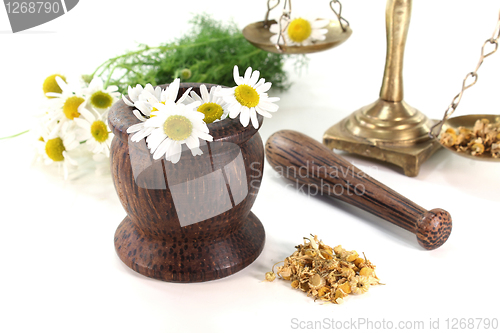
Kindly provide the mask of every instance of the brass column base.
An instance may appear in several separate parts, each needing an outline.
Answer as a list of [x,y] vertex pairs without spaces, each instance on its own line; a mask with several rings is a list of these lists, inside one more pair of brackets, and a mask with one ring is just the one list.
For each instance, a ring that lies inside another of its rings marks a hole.
[[329,149],[337,149],[387,162],[402,167],[406,176],[413,177],[417,176],[421,166],[432,154],[442,147],[436,140],[429,140],[411,145],[405,146],[392,146],[380,141],[367,140],[361,137],[355,136],[348,130],[346,126],[350,116],[349,116],[327,130],[323,137],[323,142]]

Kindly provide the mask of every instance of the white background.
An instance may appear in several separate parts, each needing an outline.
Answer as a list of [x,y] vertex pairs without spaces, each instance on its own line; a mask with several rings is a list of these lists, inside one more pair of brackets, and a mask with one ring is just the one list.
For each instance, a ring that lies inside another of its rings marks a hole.
[[[430,319],[440,319],[440,329],[446,328],[446,318],[499,318],[500,291],[498,277],[500,183],[497,163],[477,162],[441,150],[423,165],[417,178],[407,178],[398,167],[351,155],[343,155],[352,163],[426,209],[441,208],[448,210],[453,218],[453,231],[447,243],[437,250],[426,251],[419,247],[414,235],[369,214],[337,201],[318,200],[288,189],[267,164],[260,192],[253,209],[266,228],[266,245],[260,257],[247,268],[227,278],[206,283],[186,284],[166,283],[143,277],[122,264],[114,250],[113,233],[125,215],[109,176],[99,177],[89,174],[65,183],[54,170],[32,165],[32,137],[25,135],[14,139],[0,141],[1,170],[0,237],[0,332],[264,332],[293,330],[292,319],[312,321],[330,318],[341,321],[362,318],[374,321],[423,321],[428,328]],[[205,11],[220,19],[234,18],[240,27],[263,19],[266,1],[109,1],[83,0],[69,13],[53,21],[25,32],[12,35],[4,8],[0,8],[0,138],[27,129],[43,98],[41,87],[44,78],[52,73],[89,74],[106,59],[135,48],[138,43],[156,44],[171,40],[189,29],[187,23],[193,13]],[[340,47],[310,56],[309,68],[300,75],[293,72],[293,63],[286,64],[294,85],[286,93],[270,92],[281,97],[279,113],[265,121],[260,133],[264,141],[277,130],[294,128],[320,141],[325,130],[359,108],[376,100],[380,89],[385,59],[385,0],[344,0],[344,13],[354,31],[352,37]],[[405,100],[432,118],[440,118],[451,100],[460,89],[463,77],[476,66],[482,43],[491,36],[500,9],[497,1],[419,0],[414,3],[405,59]],[[386,285],[371,288],[367,294],[347,298],[345,304],[323,306],[290,287],[283,281],[260,283],[271,266],[293,252],[294,246],[310,233],[317,234],[328,244],[365,253],[377,267],[377,274]],[[486,59],[480,71],[478,84],[467,92],[456,114],[500,113],[500,53]],[[333,17],[325,1],[295,1],[293,10],[307,9],[311,15]]]

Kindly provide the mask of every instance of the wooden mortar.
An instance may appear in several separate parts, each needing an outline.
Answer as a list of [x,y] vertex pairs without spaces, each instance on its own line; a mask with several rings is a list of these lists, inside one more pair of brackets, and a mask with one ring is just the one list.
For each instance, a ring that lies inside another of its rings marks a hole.
[[[173,282],[198,282],[218,279],[237,272],[252,263],[262,251],[265,239],[264,229],[260,221],[250,210],[256,198],[262,177],[264,156],[263,144],[260,136],[253,126],[243,127],[237,119],[227,119],[207,125],[214,142],[200,142],[203,155],[193,157],[189,149],[184,144],[180,162],[173,164],[164,159],[154,160],[146,146],[145,139],[137,143],[131,142],[126,129],[140,121],[132,113],[133,109],[120,100],[110,110],[108,121],[115,136],[111,146],[111,168],[115,188],[127,215],[118,227],[115,234],[115,248],[118,255],[125,264],[140,274],[156,279]],[[178,98],[190,87],[200,95],[199,84],[183,83],[180,88]],[[260,125],[263,117],[258,116]]]

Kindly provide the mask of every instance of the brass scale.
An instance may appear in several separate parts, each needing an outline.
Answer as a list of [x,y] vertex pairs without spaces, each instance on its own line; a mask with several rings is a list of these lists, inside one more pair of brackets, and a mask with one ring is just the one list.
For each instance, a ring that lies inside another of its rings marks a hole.
[[[456,129],[461,126],[472,128],[476,120],[485,118],[493,122],[499,116],[491,115],[469,115],[450,118],[458,106],[465,91],[476,83],[478,78],[477,72],[485,59],[497,51],[500,37],[500,14],[493,35],[483,45],[480,59],[474,71],[467,74],[463,82],[461,93],[455,96],[445,112],[442,121],[432,120],[416,109],[407,104],[403,99],[403,81],[402,76],[404,52],[411,14],[412,0],[388,0],[386,7],[387,52],[384,76],[379,99],[373,103],[361,108],[330,128],[324,133],[323,142],[329,149],[338,149],[388,162],[402,167],[406,176],[416,176],[422,163],[441,147],[438,136],[448,128]],[[342,17],[342,6],[339,0],[330,0],[329,4],[337,19],[331,20],[327,28],[326,39],[307,46],[286,45],[286,41],[282,37],[287,27],[286,23],[291,17],[292,7],[291,0],[284,0],[283,13],[277,22],[269,19],[269,12],[280,4],[280,0],[268,0],[265,20],[248,25],[243,30],[244,37],[255,46],[269,52],[292,54],[303,54],[322,51],[338,46],[348,39],[352,33],[349,22]],[[443,147],[462,156],[478,160],[500,161],[500,159],[489,156],[473,156],[464,152],[458,152],[451,147]],[[270,38],[273,34],[268,30],[272,23],[279,24],[279,40],[285,43],[271,43]],[[492,45],[494,50],[486,51]]]

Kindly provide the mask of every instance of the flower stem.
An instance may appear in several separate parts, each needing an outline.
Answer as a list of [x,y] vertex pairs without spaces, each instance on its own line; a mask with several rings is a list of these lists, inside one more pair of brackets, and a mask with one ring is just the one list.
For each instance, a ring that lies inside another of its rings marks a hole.
[[0,140],[9,139],[22,135],[29,132],[29,130],[27,130],[22,132],[9,136],[0,138]]

